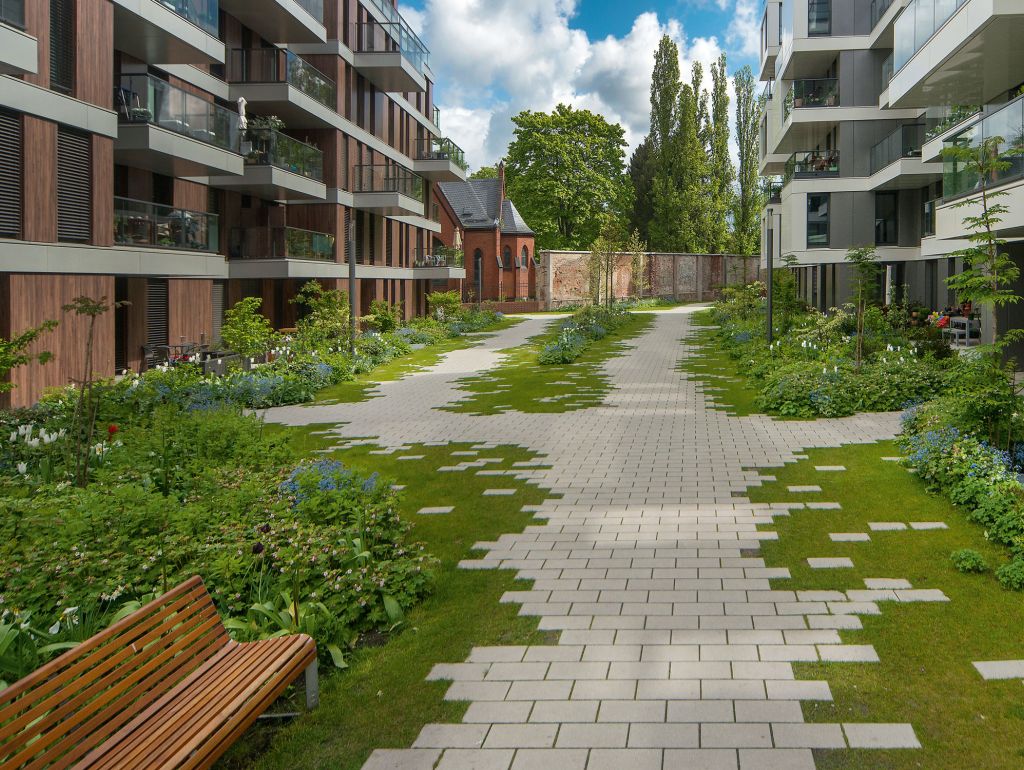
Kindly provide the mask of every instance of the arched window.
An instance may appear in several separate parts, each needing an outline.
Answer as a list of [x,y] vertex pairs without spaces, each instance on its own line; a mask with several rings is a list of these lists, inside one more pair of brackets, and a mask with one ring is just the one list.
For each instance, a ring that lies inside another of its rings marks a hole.
[[507,270],[512,269],[513,266],[512,261],[512,252],[510,246],[505,246],[503,250],[502,258],[502,262],[503,268]]
[[529,268],[529,251],[528,247],[524,245],[522,249],[521,256],[521,268]]

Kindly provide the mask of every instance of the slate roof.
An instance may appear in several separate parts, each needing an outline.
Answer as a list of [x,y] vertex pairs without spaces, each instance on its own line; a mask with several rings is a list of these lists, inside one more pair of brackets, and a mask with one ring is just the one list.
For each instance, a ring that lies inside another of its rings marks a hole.
[[502,233],[512,235],[530,235],[534,234],[510,200],[500,200],[501,184],[499,179],[482,179],[459,182],[440,183],[440,188],[463,228],[468,230],[479,229],[491,229],[499,215],[502,221]]

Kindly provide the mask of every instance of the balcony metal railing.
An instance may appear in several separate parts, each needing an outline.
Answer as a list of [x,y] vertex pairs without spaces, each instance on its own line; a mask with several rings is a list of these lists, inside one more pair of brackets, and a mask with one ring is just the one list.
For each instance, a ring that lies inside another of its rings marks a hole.
[[298,259],[331,262],[335,261],[335,236],[330,234],[290,227],[257,227],[255,228],[235,228],[232,232],[230,255],[232,259],[256,260],[271,259]]
[[158,3],[215,37],[219,35],[219,0],[158,0]]
[[135,246],[181,250],[216,252],[219,246],[219,218],[215,215],[121,197],[114,197],[114,241],[116,245]]
[[120,121],[126,123],[147,123],[232,152],[239,152],[239,117],[237,113],[210,102],[149,75],[123,75],[120,79],[120,86],[115,93],[115,105],[118,111]]
[[835,78],[819,78],[794,81],[791,89],[787,95],[784,105],[783,116],[783,122],[788,119],[793,109],[829,107],[839,106],[840,100],[839,80]]
[[884,139],[872,147],[870,157],[870,167],[872,175],[887,167],[898,160],[905,158],[920,158],[925,135],[925,123],[902,125]]
[[424,201],[424,186],[422,178],[408,170],[396,165],[360,165],[353,168],[352,193],[398,193],[412,198],[421,203]]
[[968,148],[978,153],[985,152],[999,157],[1006,167],[992,172],[984,179],[966,162],[948,156],[944,161],[944,196],[947,200],[981,191],[982,187],[989,188],[1015,181],[1024,177],[1024,147],[1024,96],[1021,96],[969,126],[944,142],[944,148]]
[[400,53],[422,75],[429,61],[429,51],[403,20],[386,23],[380,23],[376,21],[363,22],[355,24],[355,50],[360,53]]
[[838,150],[824,151],[811,150],[794,153],[788,160],[785,167],[784,184],[795,178],[834,177],[839,175],[840,165],[840,154]]
[[0,0],[0,22],[10,25],[24,31],[26,29],[25,12],[25,0]]
[[324,19],[324,4],[323,0],[297,0],[295,1],[317,21],[322,24]]
[[808,34],[811,36],[826,36],[831,35],[832,5],[832,0],[808,0]]
[[897,73],[968,0],[913,0],[902,12],[895,22],[894,33],[894,66]]
[[417,249],[414,259],[414,268],[464,268],[464,252],[460,249],[456,249],[448,247],[441,247],[425,252]]
[[765,84],[761,96],[763,100],[768,101],[772,100],[774,89],[774,79],[769,79]]
[[427,137],[417,140],[416,160],[448,160],[454,163],[464,170],[468,168],[465,158],[464,151],[448,138]]
[[941,199],[924,202],[922,209],[921,236],[926,237],[934,236],[936,231],[936,212],[937,206],[941,203]]
[[323,153],[317,148],[273,129],[265,128],[247,129],[245,140],[251,144],[251,149],[246,158],[246,164],[256,166],[273,166],[318,181],[323,181]]
[[274,48],[234,49],[230,51],[227,70],[227,80],[231,83],[288,83],[315,100],[333,110],[337,109],[337,85],[334,80],[291,51]]
[[876,27],[886,13],[892,5],[894,0],[872,0],[871,7],[871,26],[872,30]]

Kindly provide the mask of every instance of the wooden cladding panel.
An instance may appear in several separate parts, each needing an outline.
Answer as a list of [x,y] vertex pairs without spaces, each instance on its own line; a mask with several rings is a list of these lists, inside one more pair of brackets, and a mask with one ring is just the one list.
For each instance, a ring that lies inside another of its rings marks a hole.
[[147,293],[147,280],[143,278],[127,278],[126,283],[126,301],[131,304],[122,309],[122,317],[125,321],[125,338],[126,366],[133,371],[141,372],[144,366],[144,360],[143,347],[146,343]]
[[74,94],[77,99],[109,109],[112,103],[114,62],[113,33],[113,4],[107,0],[77,0],[76,5],[75,85]]
[[[11,376],[16,389],[8,398],[9,405],[16,407],[30,406],[40,397],[45,389],[62,386],[83,376],[85,367],[85,341],[88,331],[88,320],[63,312],[62,307],[81,295],[97,299],[105,297],[112,302],[115,294],[114,276],[11,274],[5,277],[7,292],[0,292],[5,308],[7,334],[17,334],[51,319],[59,320],[60,324],[55,330],[45,335],[33,347],[34,352],[48,350],[54,352],[54,358],[46,365],[34,364],[16,369]],[[115,374],[114,313],[110,312],[97,318],[92,368],[95,376],[109,378]]]
[[212,280],[169,279],[167,283],[168,289],[168,337],[170,344],[178,344],[183,337],[186,342],[211,341],[213,330],[212,301]]
[[207,211],[209,198],[207,186],[175,177],[173,184],[173,205],[178,208],[203,212]]
[[93,134],[92,139],[92,179],[93,183],[92,194],[92,233],[93,243],[98,246],[113,246],[114,217],[113,212],[114,180],[113,173],[113,139]]
[[24,76],[24,80],[35,85],[45,88],[49,88],[50,48],[50,3],[43,0],[31,0],[25,4],[26,24],[27,32],[38,40],[38,73]]
[[57,171],[56,167],[57,149],[57,124],[26,115],[23,118],[24,131],[23,136],[24,166],[27,171],[24,176],[24,240],[37,242],[55,242],[57,238]]

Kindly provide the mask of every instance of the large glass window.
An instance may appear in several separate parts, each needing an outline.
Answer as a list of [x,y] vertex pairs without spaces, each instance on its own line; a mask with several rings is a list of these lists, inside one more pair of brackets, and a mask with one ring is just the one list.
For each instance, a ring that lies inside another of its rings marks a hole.
[[831,0],[808,0],[808,34],[811,36],[826,36],[831,34]]
[[810,194],[806,197],[808,202],[807,219],[807,248],[820,248],[829,246],[830,238],[829,218],[830,202],[830,194]]
[[881,246],[893,246],[898,245],[899,238],[898,227],[898,192],[880,192],[875,194],[875,244]]

